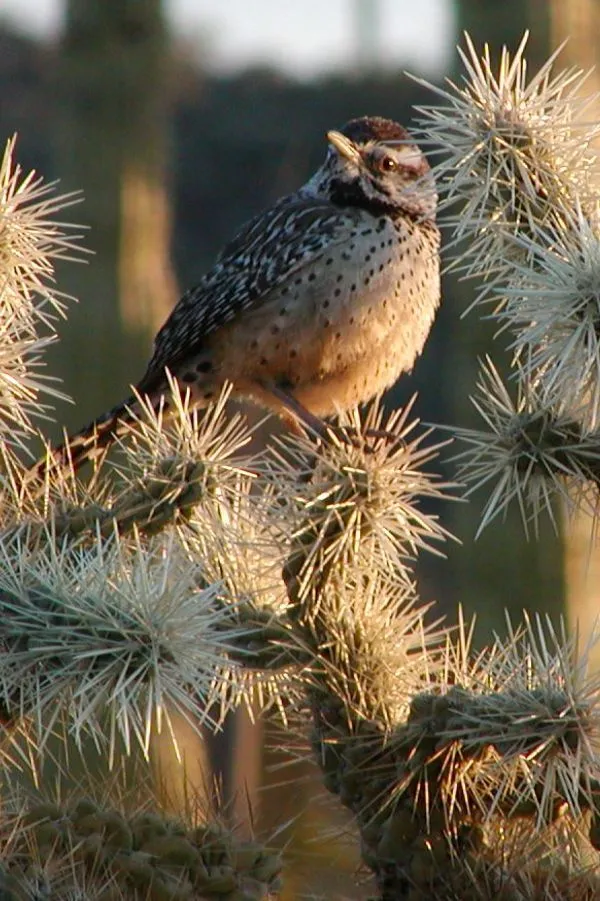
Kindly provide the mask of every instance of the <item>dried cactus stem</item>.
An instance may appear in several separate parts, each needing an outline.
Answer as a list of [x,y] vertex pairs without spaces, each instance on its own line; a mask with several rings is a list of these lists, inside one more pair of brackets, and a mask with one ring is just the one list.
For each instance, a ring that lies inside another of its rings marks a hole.
[[[312,691],[313,748],[324,775],[325,786],[354,814],[360,830],[362,856],[377,878],[382,898],[444,897],[444,886],[468,884],[474,869],[499,867],[492,838],[509,823],[518,824],[521,831],[536,835],[542,814],[548,826],[563,817],[571,799],[562,793],[559,781],[548,800],[546,796],[545,769],[541,766],[535,783],[524,774],[505,785],[499,785],[511,762],[539,758],[543,746],[550,768],[560,754],[576,754],[585,710],[573,709],[567,692],[532,690],[527,696],[496,693],[484,696],[454,686],[444,695],[433,691],[414,696],[407,720],[390,732],[374,721],[348,719],[346,705],[324,689]],[[591,810],[590,841],[598,843],[600,786],[582,775],[580,809]]]
[[313,748],[324,775],[325,786],[354,814],[359,828],[363,861],[375,874],[382,899],[393,901],[402,898],[428,896],[420,894],[445,881],[459,853],[464,855],[480,837],[470,819],[450,824],[439,789],[443,762],[435,756],[435,739],[427,741],[422,736],[414,743],[406,741],[407,726],[391,734],[375,723],[364,721],[344,724],[345,709],[323,693],[320,698],[316,690],[313,694]]

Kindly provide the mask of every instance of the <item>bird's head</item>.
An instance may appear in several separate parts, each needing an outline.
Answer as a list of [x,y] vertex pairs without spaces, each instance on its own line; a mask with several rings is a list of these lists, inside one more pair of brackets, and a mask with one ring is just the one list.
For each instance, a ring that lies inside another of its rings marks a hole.
[[359,206],[376,213],[408,213],[417,217],[434,219],[437,202],[437,194],[429,165],[422,151],[411,139],[407,131],[394,121],[378,117],[363,117],[349,121],[341,129],[328,132],[327,137],[330,146],[325,161],[305,187],[309,193],[323,197],[340,206]]

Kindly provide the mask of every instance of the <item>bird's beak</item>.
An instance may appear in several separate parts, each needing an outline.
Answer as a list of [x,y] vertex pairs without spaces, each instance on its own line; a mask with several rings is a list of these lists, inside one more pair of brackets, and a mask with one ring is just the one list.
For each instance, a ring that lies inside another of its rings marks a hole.
[[338,131],[332,130],[327,133],[327,139],[332,146],[341,157],[357,165],[361,163],[361,157],[359,152],[351,141],[344,135]]

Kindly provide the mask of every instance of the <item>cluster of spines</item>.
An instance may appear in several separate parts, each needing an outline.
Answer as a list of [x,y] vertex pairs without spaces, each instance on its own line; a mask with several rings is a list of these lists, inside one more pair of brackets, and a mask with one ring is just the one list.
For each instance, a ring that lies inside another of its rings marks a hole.
[[[461,457],[460,479],[473,490],[484,485],[490,494],[482,519],[482,528],[514,501],[518,503],[526,529],[544,512],[552,516],[555,496],[566,497],[572,510],[588,500],[590,481],[597,486],[598,427],[600,404],[599,334],[600,314],[600,233],[598,229],[598,195],[594,184],[595,154],[591,151],[599,126],[585,124],[584,108],[595,98],[584,98],[586,74],[576,70],[554,73],[557,52],[538,72],[528,79],[524,39],[512,58],[505,48],[496,74],[487,46],[481,56],[467,37],[467,51],[460,51],[466,72],[463,83],[431,88],[442,102],[421,109],[420,140],[442,146],[444,158],[435,169],[444,218],[455,236],[446,249],[452,266],[474,282],[478,291],[473,307],[485,304],[513,352],[512,375],[519,397],[514,401],[495,368],[485,365],[475,404],[486,423],[481,430],[459,429],[459,437],[468,443]],[[528,427],[531,412],[539,413],[545,426],[538,436]]]
[[[445,898],[451,886],[456,899],[469,899],[493,875],[513,890],[542,880],[543,873],[560,884],[564,894],[548,892],[548,898],[580,897],[566,893],[576,882],[592,894],[600,888],[597,872],[573,856],[567,866],[565,846],[575,840],[583,850],[587,831],[587,860],[598,848],[598,825],[600,810],[600,782],[590,778],[590,771],[576,766],[588,737],[583,733],[592,710],[572,709],[569,722],[569,694],[555,690],[506,693],[436,686],[413,698],[407,721],[388,731],[375,721],[343,726],[332,705],[322,704],[316,716],[312,739],[315,753],[323,768],[325,785],[354,813],[360,833],[362,858],[375,874],[383,898]],[[514,725],[527,719],[528,727]]]

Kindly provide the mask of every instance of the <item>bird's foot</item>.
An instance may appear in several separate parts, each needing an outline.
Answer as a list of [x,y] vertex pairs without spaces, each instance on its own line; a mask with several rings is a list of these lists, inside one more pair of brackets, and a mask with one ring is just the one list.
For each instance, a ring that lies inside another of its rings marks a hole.
[[324,443],[338,443],[350,445],[357,448],[363,448],[366,453],[375,453],[383,441],[393,447],[400,446],[404,443],[395,433],[384,429],[370,428],[361,431],[352,426],[330,424],[307,409],[290,393],[279,385],[262,383],[261,387],[263,391],[268,391],[282,406],[287,413],[286,417],[293,427],[298,428],[304,433],[308,433]]

